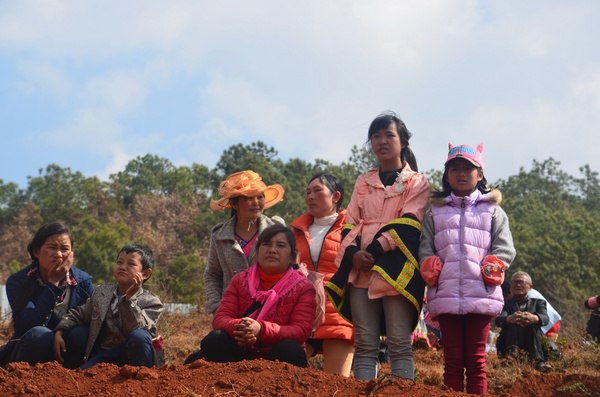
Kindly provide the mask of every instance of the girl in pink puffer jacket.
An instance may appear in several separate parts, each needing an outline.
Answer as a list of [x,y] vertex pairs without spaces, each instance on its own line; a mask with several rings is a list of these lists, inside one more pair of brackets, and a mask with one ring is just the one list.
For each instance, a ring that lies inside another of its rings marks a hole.
[[425,216],[419,250],[422,277],[429,286],[427,297],[429,314],[440,323],[445,363],[444,384],[454,390],[463,392],[465,368],[467,379],[467,393],[487,394],[487,385],[485,363],[485,348],[491,319],[499,315],[503,307],[503,297],[500,285],[504,280],[504,272],[514,258],[515,252],[506,214],[499,206],[502,196],[498,190],[487,188],[483,173],[484,163],[481,154],[483,143],[476,148],[464,145],[450,147],[442,182],[443,190],[432,194],[431,207]]

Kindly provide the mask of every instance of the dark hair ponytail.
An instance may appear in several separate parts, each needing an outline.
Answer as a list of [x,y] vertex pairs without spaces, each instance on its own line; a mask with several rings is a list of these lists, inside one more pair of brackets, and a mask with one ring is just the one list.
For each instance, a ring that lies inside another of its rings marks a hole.
[[418,172],[418,168],[416,158],[413,152],[408,145],[402,149],[400,155],[402,162],[407,162],[412,170],[416,172]]

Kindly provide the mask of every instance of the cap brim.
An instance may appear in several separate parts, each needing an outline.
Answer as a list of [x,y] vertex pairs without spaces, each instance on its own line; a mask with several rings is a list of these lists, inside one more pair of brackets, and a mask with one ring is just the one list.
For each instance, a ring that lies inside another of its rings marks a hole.
[[463,156],[459,154],[460,155],[456,155],[448,159],[447,160],[444,164],[444,166],[448,164],[451,161],[455,159],[463,159],[468,161],[475,166],[479,168],[483,168],[481,165],[474,160],[470,158]]

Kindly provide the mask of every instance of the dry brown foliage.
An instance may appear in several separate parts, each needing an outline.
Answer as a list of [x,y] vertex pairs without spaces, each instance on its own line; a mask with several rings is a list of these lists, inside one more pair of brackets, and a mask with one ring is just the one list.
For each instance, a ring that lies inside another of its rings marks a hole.
[[125,216],[125,220],[132,230],[132,236],[153,249],[157,265],[163,266],[171,262],[178,252],[183,252],[185,238],[193,233],[193,226],[197,216],[201,213],[201,207],[184,202],[179,195],[160,196],[147,194],[142,196],[136,196],[132,211]]
[[28,244],[37,230],[41,225],[38,224],[40,220],[39,214],[33,204],[29,203],[20,208],[16,217],[10,223],[0,235],[0,246],[3,248],[0,251],[0,264],[6,264],[6,266],[0,266],[0,276],[1,284],[3,284],[10,274],[10,270],[9,266],[11,262],[16,261],[22,266],[31,262],[29,255],[26,248]]

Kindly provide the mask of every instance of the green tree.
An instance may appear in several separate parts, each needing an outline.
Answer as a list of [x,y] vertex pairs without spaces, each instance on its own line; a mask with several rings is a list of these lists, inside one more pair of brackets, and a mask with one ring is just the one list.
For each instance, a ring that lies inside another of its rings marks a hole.
[[102,224],[94,220],[88,220],[86,227],[91,230],[79,247],[74,249],[77,266],[88,273],[93,276],[93,281],[96,285],[101,284],[114,283],[113,271],[118,253],[123,246],[130,242],[131,228],[124,222]]
[[143,157],[139,156],[127,164],[124,171],[109,176],[112,182],[111,191],[126,209],[133,203],[135,197],[147,194],[159,195],[164,196],[177,193],[182,194],[195,194],[204,193],[209,188],[210,174],[207,167],[195,163],[191,168],[184,166],[177,168],[167,159],[154,155],[148,154]]
[[598,172],[592,171],[587,164],[579,169],[583,176],[582,178],[575,178],[574,182],[578,189],[582,198],[584,205],[589,211],[596,213],[600,210],[600,182],[598,178]]
[[78,171],[73,173],[69,167],[63,168],[55,164],[51,164],[44,169],[40,169],[38,177],[30,177],[26,194],[27,199],[39,207],[41,217],[45,223],[61,220],[71,225],[80,217],[87,212],[94,203],[101,202],[104,193],[102,184],[97,177],[86,177]]
[[440,191],[442,190],[442,186],[443,170],[430,169],[430,170],[423,172],[423,175],[425,175],[428,181],[430,186],[430,190],[433,191],[435,190]]
[[534,161],[531,171],[525,171],[522,167],[518,175],[509,177],[507,181],[501,181],[506,199],[502,206],[509,216],[517,256],[507,276],[518,270],[527,271],[532,277],[535,286],[550,299],[552,304],[567,316],[567,320],[580,321],[585,315],[581,309],[581,301],[589,294],[595,294],[600,286],[600,279],[597,270],[600,264],[600,243],[597,238],[597,231],[600,226],[600,220],[597,214],[590,210],[598,196],[596,175],[590,171],[588,167],[583,167],[584,178],[579,180],[567,174],[560,169],[560,163],[550,158],[542,163]]
[[202,304],[204,300],[204,294],[203,275],[206,264],[199,256],[191,254],[186,255],[179,253],[172,261],[169,265],[166,276],[161,274],[162,281],[172,296],[174,301],[180,303]]
[[364,173],[372,168],[378,164],[378,160],[371,149],[370,150],[370,145],[364,145],[360,147],[354,145],[351,150],[351,154],[349,160],[349,164],[353,166],[358,174]]
[[267,184],[278,183],[272,181],[277,175],[277,167],[275,167],[275,162],[280,167],[281,161],[276,158],[278,152],[272,147],[268,147],[263,141],[258,141],[247,145],[240,144],[234,145],[224,151],[213,172],[213,187],[216,189],[221,181],[225,179],[228,175],[245,170],[251,170],[258,173]]
[[6,226],[17,214],[20,207],[24,205],[25,199],[25,195],[23,191],[19,189],[18,185],[12,182],[4,184],[4,180],[0,179],[0,231],[4,230]]

